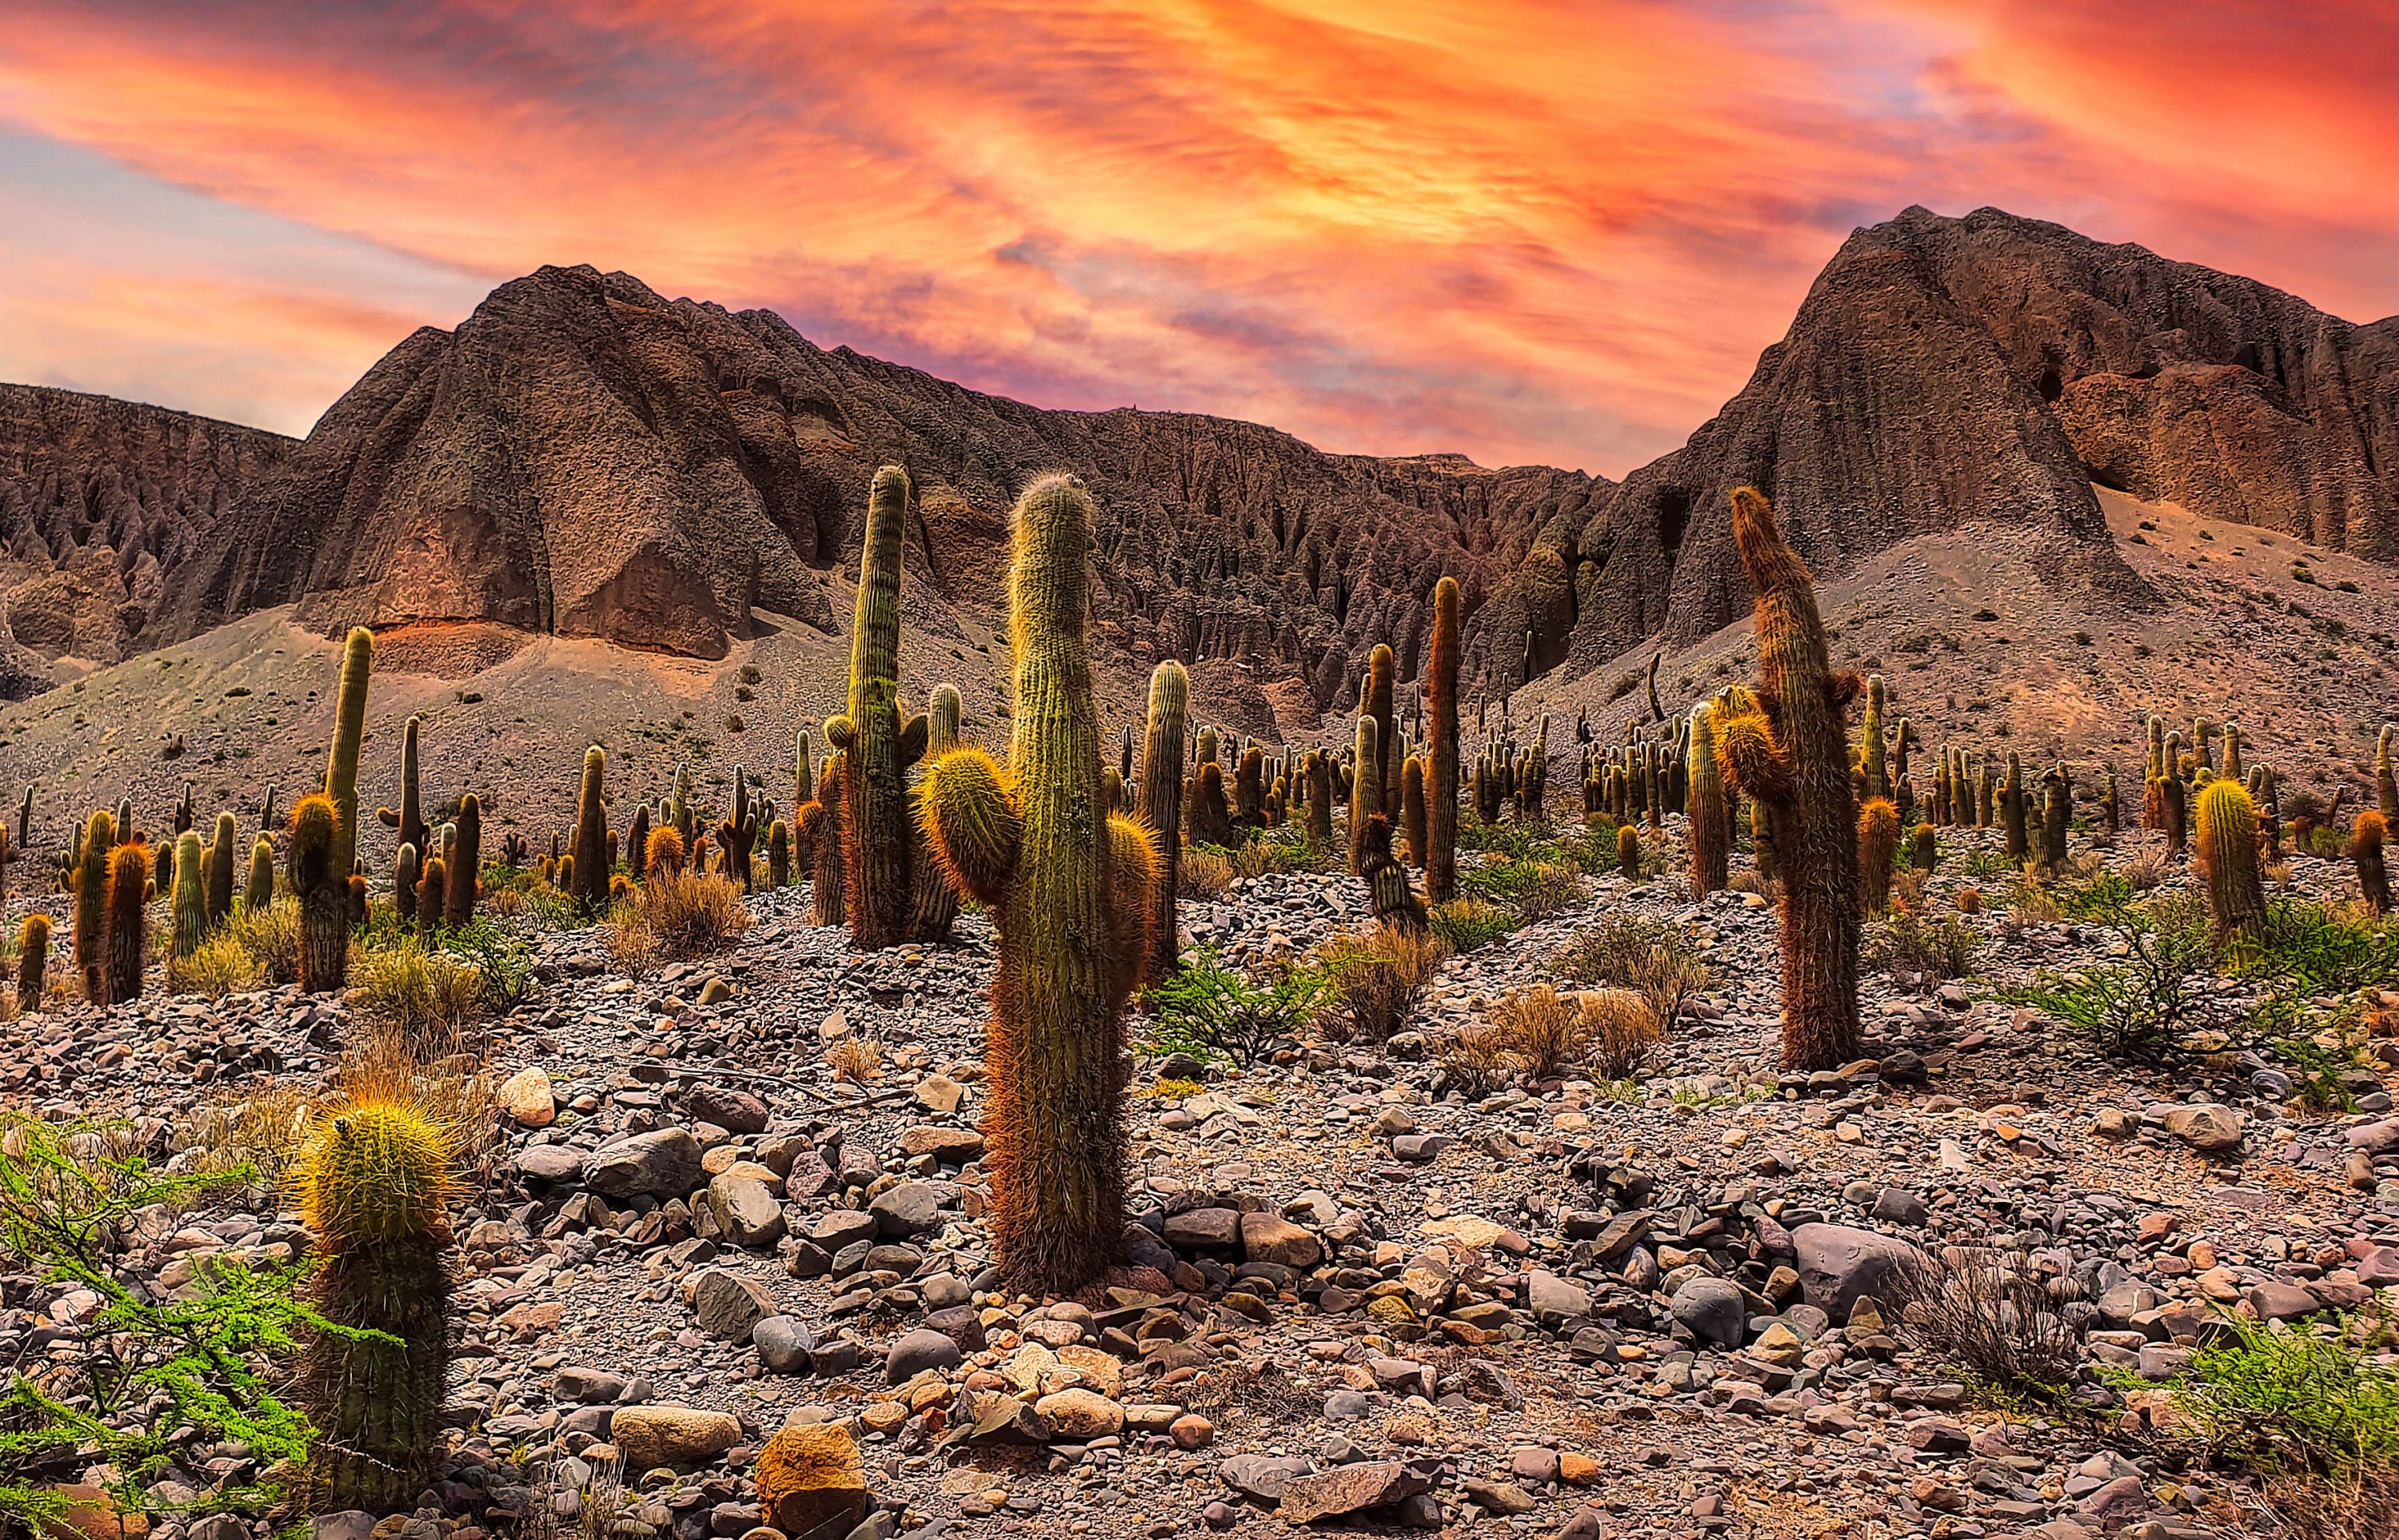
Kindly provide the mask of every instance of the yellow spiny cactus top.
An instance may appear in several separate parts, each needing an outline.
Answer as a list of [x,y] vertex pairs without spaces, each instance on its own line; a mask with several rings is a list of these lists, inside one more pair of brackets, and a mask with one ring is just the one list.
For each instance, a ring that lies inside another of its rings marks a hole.
[[325,1250],[335,1252],[393,1243],[447,1244],[449,1207],[455,1188],[448,1168],[453,1141],[447,1130],[410,1099],[376,1093],[321,1118],[295,1163],[293,1178],[300,1212]]

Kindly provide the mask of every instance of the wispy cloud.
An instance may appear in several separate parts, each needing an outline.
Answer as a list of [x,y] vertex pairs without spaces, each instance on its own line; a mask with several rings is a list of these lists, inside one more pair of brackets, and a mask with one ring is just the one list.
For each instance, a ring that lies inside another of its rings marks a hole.
[[[2399,194],[2374,171],[2399,159],[2399,117],[2369,61],[2392,26],[2361,2],[2293,26],[2283,7],[2027,0],[984,0],[984,4],[463,0],[401,8],[349,0],[255,0],[195,8],[151,0],[19,0],[0,68],[0,123],[112,173],[41,185],[0,169],[0,214],[39,198],[44,248],[0,235],[14,295],[0,313],[0,375],[60,378],[63,358],[116,391],[215,411],[236,379],[271,426],[296,428],[412,323],[454,324],[482,287],[547,261],[626,268],[664,290],[778,308],[805,332],[1050,405],[1166,407],[1257,417],[1335,449],[1551,461],[1616,473],[1674,445],[1738,385],[1848,229],[1918,201],[1950,212],[1992,203],[2261,276],[2352,315],[2399,304]],[[240,290],[238,306],[173,303],[196,283]],[[36,342],[4,323],[37,314]]]

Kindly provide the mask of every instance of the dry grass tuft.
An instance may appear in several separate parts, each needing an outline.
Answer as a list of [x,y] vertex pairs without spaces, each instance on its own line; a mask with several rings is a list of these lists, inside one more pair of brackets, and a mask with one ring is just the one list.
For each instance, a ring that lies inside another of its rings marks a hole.
[[197,993],[211,1001],[261,989],[267,970],[237,937],[223,931],[205,941],[186,958],[169,960],[169,984],[171,993]]
[[665,956],[686,961],[723,951],[748,929],[751,922],[739,886],[725,877],[680,871],[645,881],[620,911],[653,935]]
[[1179,864],[1181,896],[1185,898],[1213,899],[1221,898],[1229,889],[1239,874],[1231,859],[1214,852],[1186,847],[1180,856]]
[[371,1032],[392,1037],[409,1057],[421,1063],[455,1051],[462,1033],[486,1015],[481,969],[411,935],[359,952],[352,964],[349,1003]]
[[1346,1013],[1349,1039],[1379,1045],[1400,1030],[1417,994],[1449,954],[1446,943],[1432,934],[1385,925],[1367,937],[1339,937],[1320,949],[1319,961],[1332,979],[1335,993]]
[[253,960],[266,984],[282,985],[297,982],[301,924],[298,902],[287,896],[258,911],[243,906],[227,918],[223,934]]
[[823,1056],[835,1079],[862,1087],[879,1080],[883,1073],[883,1057],[880,1047],[871,1040],[856,1037],[843,1038],[826,1048]]

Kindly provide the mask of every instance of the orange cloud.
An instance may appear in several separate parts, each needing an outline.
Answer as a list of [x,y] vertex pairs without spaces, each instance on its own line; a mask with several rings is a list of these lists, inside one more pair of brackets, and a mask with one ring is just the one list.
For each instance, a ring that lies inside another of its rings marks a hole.
[[[260,0],[195,13],[154,0],[20,0],[0,71],[0,119],[208,200],[407,265],[416,277],[402,302],[358,290],[371,307],[452,325],[456,290],[559,261],[626,268],[664,290],[779,309],[806,332],[1049,405],[1168,407],[1259,418],[1335,449],[1550,461],[1618,473],[1674,445],[1739,385],[1846,231],[1919,200],[1952,211],[1993,202],[2202,260],[2257,245],[2234,207],[2343,119],[2361,136],[2288,179],[2278,282],[2371,298],[2362,256],[2399,250],[2399,208],[2361,171],[2392,130],[2379,91],[2315,92],[2324,58],[2302,48],[2246,55],[2289,74],[2259,104],[2290,114],[2270,137],[2189,133],[2173,57],[2109,90],[2125,32],[2077,23],[2067,1],[1995,0],[1969,8],[1875,0],[1660,5],[1653,0],[993,0],[968,9],[905,0],[519,4],[464,0],[420,8]],[[258,338],[256,356],[350,357],[354,326],[293,315]],[[209,250],[263,293],[291,263],[233,234]],[[2238,28],[2184,38],[2232,64],[2255,40]],[[177,398],[171,359],[151,395]]]

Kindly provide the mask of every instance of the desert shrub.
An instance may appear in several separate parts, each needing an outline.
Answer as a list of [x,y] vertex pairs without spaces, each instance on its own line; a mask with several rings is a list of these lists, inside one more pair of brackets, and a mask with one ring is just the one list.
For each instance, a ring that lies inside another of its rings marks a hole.
[[2200,1349],[2175,1391],[2176,1405],[2218,1453],[2270,1471],[2342,1476],[2374,1468],[2387,1474],[2399,1466],[2399,1369],[2368,1352],[2356,1339],[2374,1334],[2382,1323],[2376,1317],[2343,1318],[2337,1326],[2316,1331],[2286,1323],[2262,1324],[2228,1314],[2223,1319],[2230,1336],[2218,1345]]
[[1676,924],[1617,914],[1579,937],[1552,958],[1551,968],[1556,975],[1576,983],[1630,989],[1640,995],[1656,1020],[1660,1036],[1672,1033],[1687,1009],[1691,999],[1708,988],[1713,977],[1687,931]]
[[612,963],[626,979],[638,982],[646,979],[656,972],[661,960],[662,951],[656,933],[637,916],[628,912],[620,912],[612,917],[606,936],[606,945]]
[[1973,978],[1982,942],[1973,930],[1955,915],[1929,915],[1918,909],[1893,909],[1885,918],[1869,925],[1863,952],[1867,966],[1889,974],[1913,975],[1931,981]]
[[827,1047],[823,1056],[835,1079],[862,1087],[880,1079],[883,1072],[882,1053],[879,1046],[868,1039],[854,1036],[844,1038]]
[[2173,865],[2161,851],[2143,851],[2127,863],[2122,870],[2122,879],[2134,893],[2147,894],[2164,885],[2173,875]]
[[1976,848],[1964,853],[1959,868],[1966,876],[1986,879],[2011,874],[2014,869],[2002,851],[1989,848]]
[[1598,1079],[1610,1084],[1631,1082],[1645,1070],[1654,1050],[1665,1040],[1665,1032],[1650,1004],[1638,992],[1618,989],[1590,992],[1582,997],[1583,1024],[1589,1034],[1584,1060]]
[[1580,876],[1573,866],[1564,861],[1497,858],[1460,872],[1459,884],[1470,897],[1507,908],[1525,922],[1538,921],[1582,903],[1587,896]]
[[1512,860],[1525,861],[1554,857],[1555,851],[1550,848],[1556,838],[1555,827],[1544,817],[1512,822],[1485,823],[1475,817],[1461,817],[1455,837],[1459,850],[1479,850]]
[[1315,967],[1270,966],[1261,983],[1222,964],[1213,947],[1203,948],[1146,991],[1144,997],[1153,1019],[1148,1041],[1153,1052],[1185,1052],[1205,1063],[1226,1060],[1244,1068],[1267,1051],[1277,1040],[1295,1034],[1321,1006],[1328,992],[1326,975]]
[[1186,898],[1220,899],[1230,888],[1238,874],[1231,855],[1221,847],[1200,844],[1186,846],[1182,851],[1178,864],[1181,896]]
[[252,959],[267,982],[278,986],[298,981],[298,955],[301,927],[297,900],[286,896],[262,909],[239,908],[226,919],[222,935],[236,943]]
[[1427,919],[1430,929],[1455,954],[1472,952],[1512,932],[1519,923],[1510,912],[1478,898],[1461,898],[1432,907]]
[[[270,1507],[284,1495],[270,1477],[251,1480],[244,1472],[295,1469],[304,1462],[316,1433],[304,1416],[274,1394],[307,1331],[339,1331],[299,1302],[297,1269],[252,1269],[232,1255],[213,1256],[187,1290],[170,1298],[126,1282],[103,1238],[127,1230],[142,1209],[178,1210],[212,1189],[250,1182],[249,1169],[163,1174],[125,1150],[117,1130],[47,1124],[18,1114],[0,1114],[0,1245],[13,1270],[91,1291],[101,1304],[77,1337],[107,1350],[44,1355],[11,1372],[0,1400],[0,1513],[16,1532],[65,1533],[66,1500],[58,1488],[96,1466],[121,1512],[189,1513]],[[227,1483],[197,1494],[167,1480],[190,1450],[240,1444],[250,1458]]]
[[1490,1009],[1491,1022],[1508,1051],[1514,1055],[1522,1073],[1537,1079],[1552,1078],[1567,1066],[1579,1064],[1590,1046],[1591,1030],[1584,1020],[1580,999],[1564,994],[1547,983],[1510,992]]
[[1379,1045],[1399,1030],[1419,990],[1429,981],[1449,952],[1446,944],[1434,935],[1394,926],[1380,926],[1371,937],[1338,937],[1319,950],[1318,961],[1345,1013],[1351,1039]]
[[725,877],[685,871],[650,877],[619,908],[655,936],[665,956],[686,961],[722,952],[748,929],[751,922],[739,886]]
[[454,1051],[459,1033],[485,1015],[482,979],[474,965],[428,946],[420,937],[403,936],[385,945],[362,949],[351,966],[349,1003],[371,1029],[394,1033],[420,1059]]
[[169,960],[169,986],[173,992],[197,993],[212,1001],[261,988],[265,970],[236,937],[221,932],[209,938],[186,958]]
[[2065,1307],[2072,1292],[2067,1283],[2047,1277],[2029,1252],[1944,1248],[1917,1254],[1901,1269],[1894,1290],[1892,1326],[1904,1339],[2003,1402],[2064,1401],[2080,1357],[2078,1332]]
[[465,925],[443,929],[438,939],[441,950],[472,964],[480,977],[485,1008],[494,1015],[508,1015],[531,998],[535,983],[530,947],[522,936],[479,915]]
[[1512,1083],[1521,1072],[1521,1061],[1497,1027],[1469,1025],[1443,1043],[1438,1060],[1448,1084],[1472,1100],[1487,1096]]

